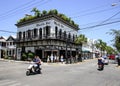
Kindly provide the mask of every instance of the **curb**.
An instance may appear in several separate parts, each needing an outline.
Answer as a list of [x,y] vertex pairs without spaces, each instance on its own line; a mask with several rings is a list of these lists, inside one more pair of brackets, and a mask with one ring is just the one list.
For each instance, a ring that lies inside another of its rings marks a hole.
[[[91,60],[94,60],[92,59],[88,60],[84,60],[81,62],[80,62],[69,64],[64,63],[66,62],[62,63],[61,62],[55,63],[47,63],[45,62],[46,63],[42,62],[42,65],[51,66],[59,66],[57,65],[63,66],[74,65],[83,63],[87,62]],[[0,61],[11,62],[22,63],[26,64],[30,64],[30,62],[29,61],[25,61],[15,60],[1,59],[0,60]]]

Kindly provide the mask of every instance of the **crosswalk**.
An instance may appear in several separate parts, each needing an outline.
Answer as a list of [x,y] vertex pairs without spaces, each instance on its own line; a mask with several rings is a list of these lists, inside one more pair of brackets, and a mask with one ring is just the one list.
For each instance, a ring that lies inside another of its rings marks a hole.
[[9,80],[8,79],[4,80],[0,80],[0,86],[29,86],[31,85],[26,85],[21,83],[21,82],[13,80]]

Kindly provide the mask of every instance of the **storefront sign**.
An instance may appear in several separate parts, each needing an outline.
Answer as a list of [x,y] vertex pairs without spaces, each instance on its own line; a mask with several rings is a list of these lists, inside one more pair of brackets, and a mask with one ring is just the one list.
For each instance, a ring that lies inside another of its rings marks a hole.
[[55,21],[54,20],[54,24],[62,28],[63,28],[65,27],[61,24]]
[[49,25],[51,23],[49,22],[43,22],[35,25],[38,27],[39,26]]

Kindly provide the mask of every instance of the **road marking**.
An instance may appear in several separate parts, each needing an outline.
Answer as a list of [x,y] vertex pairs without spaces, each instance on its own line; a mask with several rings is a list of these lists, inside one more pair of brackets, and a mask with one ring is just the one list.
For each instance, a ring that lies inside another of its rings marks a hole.
[[21,83],[14,83],[16,84],[8,85],[9,86],[22,86]]
[[13,84],[17,82],[15,81],[7,81],[9,82],[4,82],[0,84],[0,86],[8,86],[9,84]]
[[24,85],[21,83],[17,81],[13,80],[1,80],[0,82],[0,86],[31,86],[29,85],[24,84],[26,85]]

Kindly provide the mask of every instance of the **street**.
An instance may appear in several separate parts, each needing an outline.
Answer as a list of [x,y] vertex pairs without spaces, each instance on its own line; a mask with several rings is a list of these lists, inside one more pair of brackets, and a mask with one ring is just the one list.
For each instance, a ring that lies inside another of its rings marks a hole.
[[26,70],[29,65],[28,63],[16,62],[12,61],[14,62],[4,61],[0,61],[0,86],[120,86],[120,68],[115,66],[117,66],[117,64],[113,64],[113,63],[114,62],[110,61],[109,65],[105,65],[105,67],[103,71],[98,71],[97,68],[97,59],[93,59],[91,60],[87,60],[84,62],[73,64],[56,64],[58,63],[49,64],[43,63],[42,68],[42,74],[39,74],[27,76],[25,74]]

